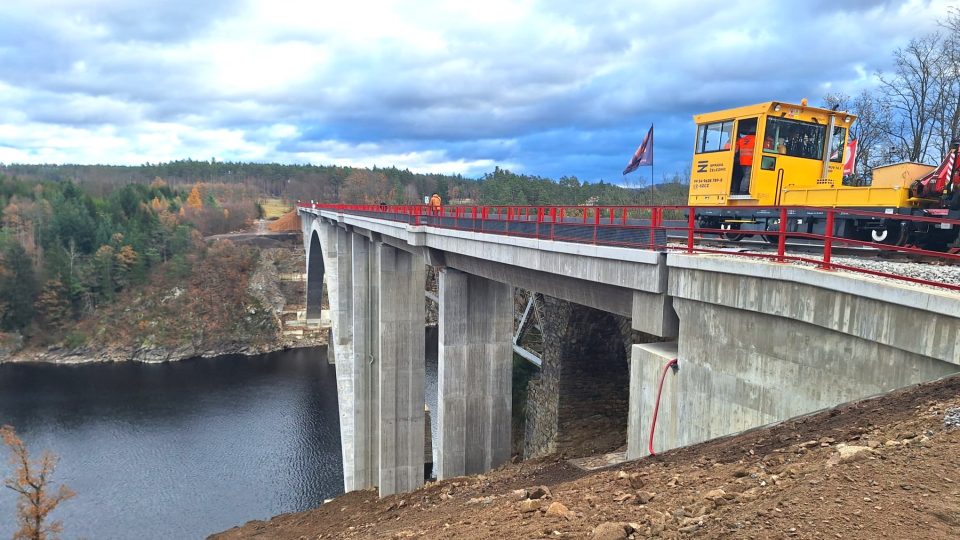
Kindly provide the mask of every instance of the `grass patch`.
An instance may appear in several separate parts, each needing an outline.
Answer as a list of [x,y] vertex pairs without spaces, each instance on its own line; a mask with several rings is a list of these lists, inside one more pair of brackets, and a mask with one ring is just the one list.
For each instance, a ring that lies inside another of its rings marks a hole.
[[263,210],[263,218],[269,220],[276,219],[289,212],[293,209],[293,205],[283,199],[277,198],[265,198],[258,201]]

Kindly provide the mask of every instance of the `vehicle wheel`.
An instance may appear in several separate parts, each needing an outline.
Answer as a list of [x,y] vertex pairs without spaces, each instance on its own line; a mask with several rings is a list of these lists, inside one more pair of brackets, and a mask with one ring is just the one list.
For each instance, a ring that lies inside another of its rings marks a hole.
[[878,243],[887,243],[888,238],[891,236],[887,229],[878,230],[880,229],[875,229],[870,231],[871,241]]
[[[780,218],[768,221],[765,227],[765,231],[772,231],[776,232],[779,231],[780,225]],[[777,244],[779,239],[778,235],[762,235],[763,240],[768,243],[773,244]]]
[[930,251],[953,253],[960,248],[960,233],[955,230],[944,230],[931,228],[924,235],[917,235],[917,243],[920,248]]
[[890,245],[900,246],[905,245],[909,235],[905,227],[899,222],[890,223],[885,229],[874,229],[870,230],[869,238],[872,242]]
[[[731,232],[725,232],[720,235],[723,239],[734,242],[737,242],[744,238],[744,234],[735,233]],[[741,223],[722,223],[719,228],[726,231],[739,231],[741,227]]]
[[717,219],[704,216],[700,216],[696,218],[696,228],[701,229],[710,229],[719,228]]

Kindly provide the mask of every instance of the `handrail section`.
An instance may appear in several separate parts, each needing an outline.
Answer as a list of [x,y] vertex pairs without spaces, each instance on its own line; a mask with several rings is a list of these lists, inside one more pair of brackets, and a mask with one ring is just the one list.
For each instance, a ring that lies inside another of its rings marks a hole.
[[[842,208],[800,207],[735,207],[740,214],[758,213],[767,218],[775,217],[776,229],[736,231],[702,226],[695,213],[704,208],[684,206],[445,206],[436,208],[425,205],[365,205],[298,203],[298,207],[366,216],[413,225],[547,240],[663,251],[715,254],[766,259],[784,263],[789,262],[811,264],[826,270],[838,269],[952,290],[960,291],[960,285],[836,262],[834,257],[837,247],[899,253],[923,258],[932,264],[960,264],[960,253],[933,251],[913,245],[897,245],[837,236],[838,216],[845,220],[881,220],[908,223],[912,226],[947,229],[960,228],[960,220],[937,216],[921,216]],[[732,233],[760,236],[777,249],[775,253],[732,251],[709,247],[704,241],[723,237]],[[804,240],[803,246],[822,250],[821,258],[817,258],[788,253],[788,239]],[[811,218],[824,220],[824,226],[821,234],[792,230],[789,224]]]

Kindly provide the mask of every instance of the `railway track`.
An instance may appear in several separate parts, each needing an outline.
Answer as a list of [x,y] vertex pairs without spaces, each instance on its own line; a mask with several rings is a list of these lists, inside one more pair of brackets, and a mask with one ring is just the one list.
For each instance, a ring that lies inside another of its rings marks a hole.
[[[834,255],[895,262],[910,262],[946,266],[960,266],[960,262],[954,260],[939,258],[935,256],[899,252],[868,247],[836,245],[835,243],[831,250]],[[761,239],[747,238],[736,241],[729,240],[717,237],[703,237],[694,239],[697,244],[704,244],[728,250],[732,253],[747,253],[751,252],[766,253],[776,253],[777,245]],[[788,253],[823,253],[823,247],[821,243],[811,242],[787,241],[785,245]],[[675,242],[678,247],[685,247],[687,239],[685,235],[668,235],[668,241]]]

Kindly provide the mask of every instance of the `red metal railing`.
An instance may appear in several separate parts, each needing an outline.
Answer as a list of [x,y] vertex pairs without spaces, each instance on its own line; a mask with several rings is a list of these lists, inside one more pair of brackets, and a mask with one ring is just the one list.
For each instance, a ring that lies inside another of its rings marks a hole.
[[[960,254],[923,249],[914,245],[897,245],[836,236],[839,221],[859,220],[864,221],[906,223],[911,227],[960,228],[960,220],[937,217],[890,214],[864,210],[806,207],[735,207],[741,215],[756,213],[778,227],[765,230],[735,230],[702,226],[703,221],[698,221],[697,211],[722,209],[682,206],[447,206],[437,209],[424,205],[336,205],[299,202],[298,207],[362,215],[415,225],[539,239],[664,251],[682,251],[688,253],[708,253],[810,264],[826,270],[839,269],[960,291],[960,285],[912,276],[906,273],[893,273],[835,261],[837,248],[866,250],[876,254],[882,252],[896,252],[918,257],[931,264],[960,264]],[[776,252],[744,252],[708,246],[709,242],[732,234],[761,237],[769,247],[776,246]],[[822,234],[791,229],[809,225],[811,219],[825,223]],[[788,247],[801,247],[821,252],[819,258],[788,251]],[[788,245],[788,238],[803,243]]]

